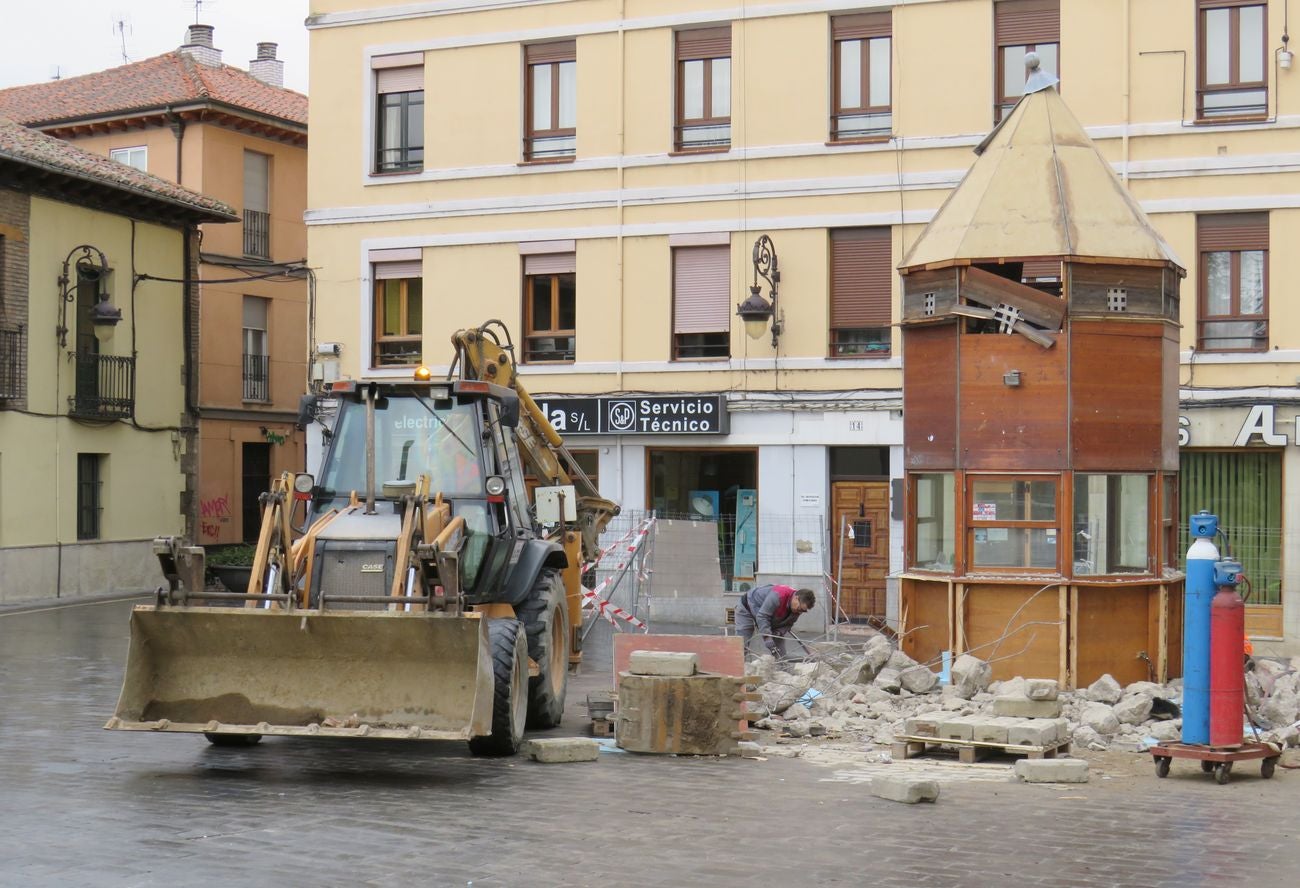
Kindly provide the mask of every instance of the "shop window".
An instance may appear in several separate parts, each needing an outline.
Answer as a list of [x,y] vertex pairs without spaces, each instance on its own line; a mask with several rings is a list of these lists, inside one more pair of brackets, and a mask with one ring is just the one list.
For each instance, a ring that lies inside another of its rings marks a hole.
[[830,316],[830,357],[889,357],[891,349],[892,263],[892,240],[890,227],[834,229],[830,234],[831,257]]
[[576,150],[576,41],[571,41],[525,46],[525,62],[526,130],[524,153],[525,160],[540,160],[572,158]]
[[375,154],[374,169],[376,173],[413,172],[423,169],[424,135],[424,59],[422,52],[373,58],[376,94]]
[[912,532],[914,536],[914,568],[947,571],[953,571],[956,540],[955,527],[955,482],[953,473],[932,473],[912,475],[914,512]]
[[727,27],[681,31],[676,36],[676,118],[674,149],[678,151],[728,149],[731,143],[730,107],[731,97],[731,28]]
[[1180,537],[1179,481],[1178,475],[1162,475],[1161,514],[1161,542],[1165,567],[1177,570],[1183,561],[1183,551],[1179,544]]
[[891,55],[892,33],[891,12],[838,16],[832,19],[833,63],[833,94],[830,138],[833,142],[887,136],[892,132],[891,82]]
[[1150,476],[1137,474],[1090,474],[1076,473],[1074,477],[1074,572],[1075,576],[1150,573],[1148,532],[1149,526]]
[[725,358],[730,357],[730,254],[729,245],[672,247],[673,269],[673,359],[678,360]]
[[1197,116],[1200,121],[1245,117],[1264,117],[1267,113],[1267,80],[1266,3],[1248,3],[1241,0],[1198,0]]
[[394,366],[415,366],[422,363],[422,282],[419,259],[407,262],[380,263],[375,265],[375,302],[373,324],[374,333],[372,365],[377,367]]
[[1268,271],[1269,225],[1267,213],[1205,214],[1197,219],[1197,237],[1199,265],[1199,304],[1197,349],[1205,351],[1262,351],[1268,348]]
[[1055,478],[981,477],[969,478],[967,497],[972,568],[979,570],[1057,570],[1057,506],[1058,484]]
[[1280,450],[1241,449],[1233,451],[1182,451],[1180,468],[1182,518],[1180,532],[1180,551],[1185,552],[1190,543],[1187,536],[1186,515],[1203,509],[1217,515],[1227,543],[1219,541],[1221,551],[1231,548],[1231,554],[1241,562],[1252,593],[1250,604],[1281,604],[1283,559],[1283,455]]
[[1032,51],[1039,56],[1042,71],[1059,77],[1059,56],[1060,34],[1059,0],[1003,0],[995,4],[996,98],[994,121],[998,122],[1013,108],[1023,94],[1026,80],[1025,55]]
[[525,255],[524,267],[525,281],[524,326],[525,330],[523,359],[527,363],[575,361],[576,351],[576,264],[574,252]]

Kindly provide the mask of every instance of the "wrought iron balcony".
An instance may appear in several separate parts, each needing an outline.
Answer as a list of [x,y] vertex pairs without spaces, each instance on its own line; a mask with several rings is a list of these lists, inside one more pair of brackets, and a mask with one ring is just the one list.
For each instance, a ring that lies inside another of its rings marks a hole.
[[0,329],[0,402],[21,400],[24,394],[26,338],[24,328],[18,327],[10,329]]
[[72,401],[72,414],[81,417],[108,419],[130,418],[133,414],[135,386],[135,359],[131,357],[111,355],[102,355],[89,352],[76,352],[75,356],[76,378],[75,391]]
[[242,397],[244,401],[270,401],[269,388],[269,355],[244,354],[243,359],[243,370],[242,374],[243,388],[243,393]]
[[245,256],[270,259],[269,238],[269,224],[270,218],[269,213],[245,209],[243,213],[243,231],[244,235],[243,252]]

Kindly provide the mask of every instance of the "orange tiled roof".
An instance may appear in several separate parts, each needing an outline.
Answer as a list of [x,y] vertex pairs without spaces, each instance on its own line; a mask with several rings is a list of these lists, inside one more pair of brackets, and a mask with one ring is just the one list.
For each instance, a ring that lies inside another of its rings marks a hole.
[[226,221],[238,218],[234,210],[224,203],[103,156],[89,153],[68,142],[43,134],[0,117],[0,167],[9,162],[128,193],[136,197],[168,205],[202,221]]
[[209,101],[235,106],[302,126],[307,125],[308,101],[305,95],[285,88],[272,86],[235,67],[203,65],[178,50],[148,59],[85,75],[0,90],[0,115],[27,126],[40,126],[149,109],[158,110],[170,105]]

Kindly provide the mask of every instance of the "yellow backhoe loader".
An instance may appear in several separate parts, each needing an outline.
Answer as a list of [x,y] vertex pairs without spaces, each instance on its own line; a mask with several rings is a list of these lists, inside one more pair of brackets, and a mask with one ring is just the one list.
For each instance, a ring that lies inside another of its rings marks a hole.
[[[447,380],[434,381],[423,367],[408,384],[338,382],[324,395],[304,399],[304,418],[332,400],[337,412],[319,477],[285,474],[261,497],[262,522],[249,584],[242,593],[206,590],[202,549],[169,537],[154,542],[167,583],[153,604],[135,607],[123,690],[107,729],[202,733],[215,745],[248,745],[267,735],[466,740],[476,754],[513,754],[528,727],[552,728],[562,717],[569,668],[580,661],[581,564],[596,555],[599,536],[619,507],[600,496],[516,377],[512,343],[502,323],[492,321],[452,335],[456,357]],[[527,471],[542,485],[533,505],[524,484]]]

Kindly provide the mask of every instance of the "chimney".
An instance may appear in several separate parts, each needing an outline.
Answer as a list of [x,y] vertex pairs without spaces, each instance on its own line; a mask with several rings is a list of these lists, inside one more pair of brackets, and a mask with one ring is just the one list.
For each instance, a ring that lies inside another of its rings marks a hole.
[[257,47],[257,58],[249,62],[248,71],[250,75],[274,87],[284,87],[284,62],[277,59],[277,44],[273,42],[258,42]]
[[189,55],[198,63],[209,66],[218,67],[222,65],[221,50],[214,48],[213,40],[213,26],[200,24],[189,25],[186,41],[180,48],[180,52]]

